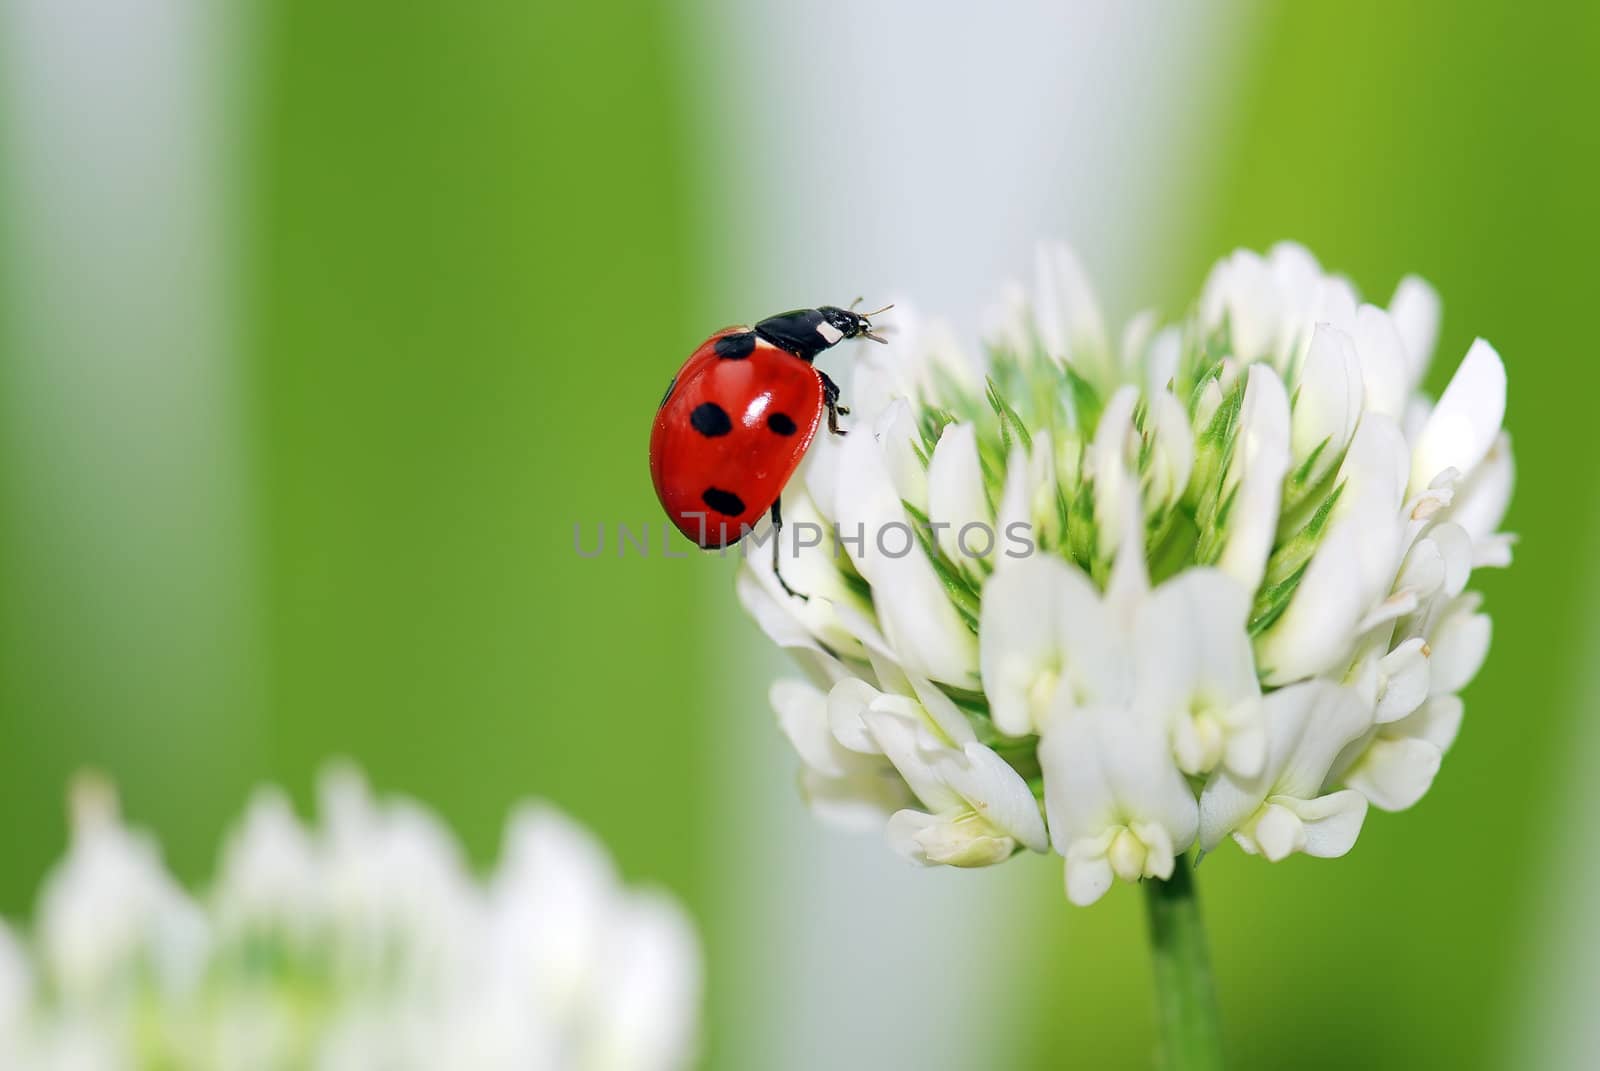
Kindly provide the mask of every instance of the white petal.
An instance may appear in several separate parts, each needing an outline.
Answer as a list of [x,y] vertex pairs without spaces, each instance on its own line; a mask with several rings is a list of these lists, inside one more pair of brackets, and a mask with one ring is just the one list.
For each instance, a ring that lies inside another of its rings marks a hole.
[[1374,805],[1385,811],[1400,811],[1411,807],[1428,791],[1440,767],[1441,753],[1437,747],[1423,740],[1407,737],[1391,739],[1381,737],[1373,741],[1360,762],[1350,771],[1345,780],[1350,787],[1360,792]]
[[1239,437],[1233,464],[1233,480],[1239,486],[1228,519],[1228,539],[1217,566],[1253,591],[1259,585],[1276,531],[1283,479],[1290,462],[1289,426],[1290,418],[1288,399],[1282,381],[1270,367],[1259,363],[1250,367],[1239,420]]
[[997,510],[996,530],[1002,549],[995,555],[994,562],[997,571],[1032,555],[1028,548],[1036,548],[1044,537],[1059,534],[1054,531],[1055,462],[1052,441],[1046,431],[1035,432],[1031,450],[1025,451],[1020,444],[1014,446],[1008,459],[1005,483]]
[[1070,902],[1078,906],[1089,906],[1099,900],[1110,888],[1114,879],[1114,873],[1104,851],[1097,853],[1082,848],[1067,852],[1064,870],[1066,892]]
[[637,892],[626,897],[612,913],[607,951],[601,955],[591,992],[592,1039],[583,1059],[596,1067],[644,1069],[686,1067],[693,1063],[698,1049],[697,1029],[703,984],[703,966],[698,938],[693,924],[679,905],[662,895]]
[[1035,313],[1042,342],[1052,357],[1069,359],[1071,363],[1082,365],[1084,361],[1097,361],[1109,355],[1108,338],[1097,301],[1082,265],[1069,247],[1061,243],[1042,243],[1037,254],[1039,294]]
[[[951,561],[964,568],[977,568],[979,557],[992,558],[999,549],[1000,536],[993,527],[977,445],[975,425],[954,422],[945,428],[931,456],[927,474],[928,496],[928,517],[937,535],[938,544]],[[970,523],[983,527],[963,534],[963,529]]]
[[1045,799],[1051,841],[1064,856],[1076,841],[1097,839],[1107,830],[1134,821],[1158,824],[1166,830],[1176,851],[1184,850],[1194,839],[1198,817],[1194,796],[1174,763],[1164,738],[1154,727],[1114,707],[1098,706],[1057,714],[1041,738],[1038,753],[1045,780]]
[[1145,382],[1146,393],[1153,397],[1168,391],[1176,376],[1182,353],[1182,330],[1175,326],[1160,330],[1149,345],[1146,363]]
[[958,752],[952,749],[934,760],[934,769],[948,786],[960,794],[983,820],[1034,851],[1044,852],[1049,850],[1049,840],[1038,802],[1022,777],[994,751],[973,741]]
[[1053,555],[1035,554],[991,575],[983,590],[980,627],[982,676],[995,727],[1010,736],[1038,732],[1062,682],[1075,697],[1114,690],[1112,675],[1120,665],[1117,640],[1105,623],[1106,616],[1094,587],[1082,572]]
[[146,835],[126,828],[118,817],[114,791],[103,781],[87,777],[74,784],[72,837],[68,853],[46,878],[40,895],[36,936],[43,970],[69,1005],[81,1000],[97,1001],[109,996],[116,981],[148,964],[165,984],[188,979],[199,965],[204,948],[204,922],[199,909],[164,869],[157,844]]
[[1473,344],[1424,426],[1415,445],[1410,485],[1413,495],[1428,486],[1438,474],[1449,467],[1464,473],[1471,472],[1484,457],[1500,432],[1506,404],[1506,375],[1500,357],[1487,342],[1479,338]]
[[1361,422],[1338,474],[1343,488],[1324,536],[1283,614],[1256,641],[1257,662],[1265,684],[1282,684],[1326,672],[1348,657],[1365,621],[1393,587],[1404,533],[1399,515],[1406,460],[1404,445],[1391,420],[1372,414]]
[[1318,324],[1327,323],[1350,335],[1355,334],[1359,297],[1352,283],[1346,277],[1335,275],[1324,275],[1316,286],[1308,313],[1302,314],[1305,324],[1302,329],[1307,333]]
[[1430,674],[1429,658],[1424,652],[1425,645],[1419,637],[1405,642],[1382,658],[1379,663],[1379,692],[1375,712],[1375,721],[1380,724],[1396,721],[1412,713],[1428,695]]
[[996,505],[996,524],[997,534],[1003,542],[1003,550],[994,558],[997,571],[1031,555],[1022,553],[1022,548],[1015,546],[1012,540],[1015,535],[1026,535],[1030,543],[1037,544],[1037,534],[1032,532],[1030,504],[1036,490],[1030,469],[1028,454],[1020,444],[1014,444],[1007,460],[1005,476],[1000,498]]
[[[1254,718],[1240,716],[1239,705],[1257,695],[1258,686],[1246,625],[1250,597],[1235,580],[1215,570],[1190,568],[1162,585],[1140,606],[1136,619],[1133,647],[1135,652],[1135,709],[1171,732],[1176,757],[1185,773],[1204,773],[1224,758],[1233,732],[1249,729]],[[1253,745],[1243,744],[1236,757],[1249,763]]]
[[1363,580],[1365,556],[1370,552],[1360,520],[1353,519],[1335,525],[1319,546],[1283,614],[1256,639],[1255,649],[1262,680],[1267,685],[1282,685],[1326,672],[1348,658],[1358,634],[1356,628],[1372,602]]
[[1357,792],[1347,790],[1308,800],[1281,796],[1272,797],[1246,824],[1233,833],[1235,840],[1248,852],[1262,855],[1271,861],[1280,861],[1295,852],[1303,852],[1314,857],[1336,857],[1347,853],[1357,838],[1366,813],[1367,801]]
[[1336,765],[1336,770],[1348,768],[1341,776],[1346,783],[1366,794],[1373,804],[1385,810],[1401,810],[1413,805],[1430,787],[1440,763],[1440,757],[1454,742],[1462,719],[1463,705],[1457,696],[1437,696],[1426,701],[1407,717],[1378,727],[1376,733],[1349,746]]
[[821,648],[816,638],[793,614],[789,612],[765,589],[753,570],[742,569],[736,580],[736,593],[741,604],[771,641],[781,648],[809,649],[820,652]]
[[930,760],[938,751],[938,743],[907,714],[879,701],[862,714],[862,718],[884,755],[894,766],[916,797],[931,811],[940,812],[961,809],[963,801],[933,770]]
[[1509,434],[1502,431],[1484,459],[1468,476],[1457,489],[1448,510],[1443,513],[1442,517],[1460,525],[1471,537],[1475,550],[1497,532],[1508,506],[1515,478],[1515,468]]
[[[1129,881],[1141,877],[1154,877],[1165,881],[1172,876],[1179,848],[1173,841],[1171,832],[1161,823],[1133,821],[1122,837],[1136,837],[1143,850],[1143,858],[1139,873]],[[1193,838],[1192,832],[1189,839],[1181,849],[1186,851]],[[1127,869],[1132,872],[1131,864]]]
[[1337,478],[1346,487],[1335,509],[1345,513],[1355,511],[1357,504],[1374,498],[1373,511],[1398,512],[1405,500],[1409,463],[1409,452],[1403,435],[1394,421],[1380,414],[1369,413],[1364,416],[1353,438]]
[[1505,532],[1474,541],[1473,552],[1473,568],[1506,568],[1512,563],[1512,548],[1516,542],[1516,537]]
[[[1120,825],[1120,806],[1106,758],[1100,754],[1099,722],[1115,720],[1116,712],[1099,713],[1104,707],[1074,712],[1052,724],[1042,737],[1037,751],[1044,775],[1046,810],[1051,841],[1059,853],[1067,857],[1076,843],[1106,836]],[[1129,786],[1137,792],[1137,783]]]
[[1149,504],[1151,510],[1170,508],[1180,501],[1188,486],[1194,463],[1194,439],[1188,416],[1183,405],[1170,392],[1163,390],[1151,395],[1149,410],[1149,432],[1153,441],[1150,486],[1152,500]]
[[[1145,560],[1145,529],[1140,496],[1134,493],[1122,496],[1121,504],[1125,513],[1118,527],[1120,536],[1102,601],[1107,619],[1120,635],[1128,635],[1132,630],[1136,611],[1150,591],[1149,575]],[[1116,696],[1125,696],[1119,680]],[[1101,693],[1102,698],[1109,698],[1112,693]]]
[[1420,600],[1415,592],[1407,590],[1399,590],[1387,597],[1363,617],[1356,626],[1356,633],[1365,634],[1383,625],[1399,619],[1416,611]]
[[914,695],[921,706],[921,712],[936,735],[942,738],[942,742],[958,748],[976,740],[976,734],[969,719],[948,696],[925,678],[910,671],[906,675]]
[[1278,281],[1288,303],[1299,311],[1308,306],[1327,277],[1325,272],[1313,253],[1301,243],[1285,240],[1272,244],[1266,258],[1274,277]]
[[1420,393],[1413,393],[1406,403],[1405,415],[1400,423],[1408,443],[1415,443],[1420,436],[1433,409],[1434,404],[1432,399]]
[[1440,317],[1440,301],[1437,294],[1428,283],[1416,276],[1407,276],[1401,280],[1389,305],[1389,312],[1404,344],[1408,362],[1408,393],[1420,383],[1432,358],[1436,342]]
[[1451,597],[1461,594],[1470,576],[1472,565],[1472,546],[1470,537],[1460,526],[1449,522],[1434,524],[1428,533],[1428,537],[1440,551],[1444,574],[1442,590]]
[[1138,610],[1135,628],[1136,671],[1139,698],[1162,704],[1186,701],[1199,693],[1227,704],[1257,693],[1256,677],[1245,630],[1250,594],[1232,578],[1213,569],[1193,568],[1178,574],[1157,588]]
[[1201,428],[1208,427],[1224,399],[1222,375],[1208,381],[1202,390],[1195,408],[1194,427]]
[[[805,493],[822,516],[830,520],[837,516],[837,490],[844,439],[827,433],[814,436],[801,470]],[[789,512],[790,501],[796,482],[792,480],[786,489],[785,514]],[[854,405],[862,407],[854,411],[864,414],[870,412],[859,400],[852,398]]]
[[1362,305],[1358,311],[1356,325],[1356,341],[1365,393],[1364,401],[1367,412],[1382,414],[1398,422],[1403,418],[1408,397],[1413,387],[1409,357],[1405,344],[1390,314],[1372,305]]
[[1230,732],[1222,763],[1239,777],[1252,778],[1258,775],[1264,765],[1267,755],[1267,737],[1263,719],[1264,707],[1259,696],[1235,706],[1229,714]]
[[1029,310],[1029,301],[1026,288],[1020,283],[1013,280],[1001,285],[995,300],[984,309],[982,319],[982,335],[985,341],[999,351],[1021,358],[1027,357],[1034,346],[1034,329]]
[[769,690],[769,701],[785,734],[807,765],[828,776],[843,776],[842,758],[832,752],[839,746],[828,725],[827,698],[820,690],[806,682],[784,679],[774,683]]
[[1089,452],[1088,460],[1093,479],[1094,511],[1098,541],[1097,552],[1103,559],[1114,555],[1125,535],[1127,518],[1138,517],[1139,484],[1130,470],[1128,454],[1136,448],[1137,438],[1132,419],[1138,400],[1138,388],[1129,385],[1118,389],[1108,402],[1097,427]]
[[1128,373],[1133,373],[1144,367],[1147,354],[1162,319],[1156,309],[1143,309],[1127,321],[1121,334],[1118,350],[1123,370]]
[[1297,687],[1306,689],[1310,702],[1306,704],[1297,697],[1287,699],[1279,709],[1274,707],[1273,698],[1293,689],[1286,689],[1268,696],[1264,715],[1269,739],[1268,767],[1277,769],[1273,782],[1273,793],[1311,800],[1320,792],[1328,770],[1342,749],[1368,729],[1372,722],[1372,712],[1350,689],[1321,682],[1311,682]]
[[1443,752],[1448,751],[1457,737],[1463,716],[1464,705],[1458,696],[1436,696],[1431,698],[1409,717],[1386,731],[1402,733],[1427,741]]
[[1296,814],[1286,807],[1269,804],[1263,810],[1250,829],[1237,831],[1233,834],[1240,845],[1253,854],[1259,853],[1271,861],[1279,861],[1304,848],[1306,842],[1305,827]]
[[1492,637],[1492,621],[1485,613],[1457,612],[1444,617],[1429,640],[1432,656],[1430,695],[1452,694],[1459,691],[1472,681],[1485,659]]
[[1201,298],[1202,318],[1208,326],[1219,327],[1226,320],[1231,337],[1233,353],[1244,361],[1278,357],[1281,337],[1289,330],[1287,302],[1278,280],[1264,258],[1251,251],[1240,249],[1217,264],[1208,277]]
[[916,401],[918,393],[918,370],[923,361],[923,343],[927,334],[924,324],[911,304],[896,301],[895,315],[895,332],[886,346],[859,347],[851,356],[852,379],[846,398],[852,409],[865,418],[876,418],[897,400]]
[[926,515],[928,508],[928,473],[916,451],[919,435],[915,412],[906,401],[898,401],[888,409],[876,423],[874,431],[897,498],[910,503]]
[[1339,519],[1317,549],[1283,615],[1256,639],[1256,657],[1263,684],[1283,685],[1338,668],[1348,659],[1370,610],[1394,577],[1396,540],[1383,533],[1390,518],[1383,514],[1357,514]]
[[[876,680],[877,692],[902,697],[914,695],[910,677],[905,669],[901,666],[886,642],[881,645],[873,640],[863,640],[868,649],[868,660],[872,670],[872,680]],[[875,693],[873,700],[879,697]]]
[[[785,523],[780,542],[781,566],[785,579],[793,589],[810,597],[805,600],[785,593],[773,571],[770,544],[741,543],[744,560],[735,585],[741,602],[775,644],[796,651],[816,651],[818,641],[842,655],[859,657],[863,647],[839,618],[840,607],[852,607],[869,614],[872,605],[846,584],[834,556],[840,552],[833,539],[832,525],[823,518],[807,494],[791,491],[784,498]],[[763,526],[758,535],[773,538],[770,528]]]
[[1269,797],[1285,796],[1303,800],[1316,799],[1328,772],[1345,747],[1364,733],[1371,722],[1371,711],[1354,690],[1322,681],[1312,681],[1270,692],[1263,700],[1263,722],[1267,736],[1267,756],[1258,774],[1250,778],[1223,767],[1218,769],[1205,787],[1200,799],[1200,844],[1207,852],[1259,810]]
[[1422,539],[1415,543],[1405,557],[1395,583],[1395,591],[1400,592],[1409,592],[1422,599],[1427,599],[1443,588],[1446,577],[1446,566],[1442,548],[1431,539]]
[[885,635],[904,665],[940,682],[968,688],[974,683],[977,667],[977,641],[946,596],[944,588],[921,549],[889,477],[880,448],[871,436],[859,431],[847,439],[839,490],[839,521],[847,537],[864,536],[859,545],[853,541],[845,545],[863,576],[872,584],[875,604]]
[[25,1016],[33,998],[34,981],[25,948],[9,926],[0,921],[0,1055],[8,1055],[7,1043],[16,1044],[25,1027]]
[[1368,802],[1357,792],[1348,790],[1333,793],[1306,801],[1296,801],[1294,808],[1303,824],[1305,832],[1305,843],[1302,850],[1308,855],[1319,858],[1334,858],[1343,856],[1353,847],[1363,824]]
[[864,757],[843,746],[833,734],[829,714],[829,696],[806,682],[794,680],[779,680],[771,687],[769,697],[781,727],[805,765],[826,777],[845,777],[869,767]]
[[883,693],[866,682],[849,676],[835,684],[827,695],[827,714],[831,733],[842,746],[855,753],[867,755],[881,755],[883,751],[864,720],[866,712]]
[[[982,380],[974,361],[962,346],[948,323],[938,319],[928,321],[915,338],[908,340],[909,347],[918,359],[914,362],[913,375],[919,396],[927,404],[950,404],[952,394],[977,394],[981,392]],[[901,302],[896,301],[896,328],[900,327]]]
[[1361,365],[1354,340],[1343,331],[1326,323],[1316,325],[1294,395],[1291,428],[1292,461],[1297,470],[1320,447],[1311,482],[1315,483],[1338,462],[1354,431],[1362,410],[1364,392]]
[[1015,850],[1016,842],[970,814],[934,815],[908,809],[895,813],[887,823],[886,834],[892,848],[903,857],[922,865],[945,865],[968,868],[993,865],[1008,860]]
[[901,857],[925,866],[937,865],[918,838],[925,832],[944,824],[947,819],[907,807],[894,813],[885,826],[885,837],[891,849]]
[[916,802],[908,788],[895,770],[885,762],[881,770],[856,774],[846,778],[829,778],[808,769],[802,772],[801,793],[811,812],[824,822],[848,832],[868,832],[881,829],[893,813]]

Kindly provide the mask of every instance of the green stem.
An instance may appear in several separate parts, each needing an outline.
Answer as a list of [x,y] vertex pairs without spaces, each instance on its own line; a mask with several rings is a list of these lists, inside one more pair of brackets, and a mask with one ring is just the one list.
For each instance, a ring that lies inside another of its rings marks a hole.
[[1220,1024],[1205,937],[1189,860],[1180,855],[1169,880],[1145,880],[1144,884],[1152,951],[1160,1042],[1158,1066],[1163,1071],[1220,1071],[1223,1065]]

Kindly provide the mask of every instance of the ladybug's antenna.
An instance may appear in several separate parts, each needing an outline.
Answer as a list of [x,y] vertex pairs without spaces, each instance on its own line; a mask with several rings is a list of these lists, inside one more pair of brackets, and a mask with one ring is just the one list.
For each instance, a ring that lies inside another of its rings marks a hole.
[[[860,332],[860,336],[882,344],[887,344],[887,339],[876,333],[871,329],[870,318],[894,308],[892,303],[870,313],[858,314],[866,325]],[[856,303],[862,300],[858,298]]]

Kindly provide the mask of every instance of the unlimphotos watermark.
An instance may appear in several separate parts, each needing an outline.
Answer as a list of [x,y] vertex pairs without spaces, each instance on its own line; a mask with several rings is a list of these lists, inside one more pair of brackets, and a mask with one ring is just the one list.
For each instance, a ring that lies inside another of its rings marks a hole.
[[[1038,548],[1029,521],[1010,522],[1001,533],[987,523],[971,522],[959,526],[930,521],[916,525],[895,520],[869,530],[863,522],[851,528],[835,522],[827,526],[804,520],[785,523],[783,549],[795,559],[804,552],[829,545],[834,559],[853,549],[857,557],[867,555],[869,545],[885,558],[902,559],[921,545],[937,545],[953,556],[974,560],[987,560],[999,554],[1009,558],[1030,558]],[[691,556],[675,549],[675,530],[671,524],[644,522],[636,528],[622,522],[610,526],[615,557],[650,557],[652,545],[659,547],[661,558],[679,559]],[[575,522],[573,548],[579,558],[594,559],[607,554],[607,524],[600,522],[591,527]],[[737,544],[715,549],[724,554],[735,545],[745,557],[767,548],[776,531],[771,526],[743,527]],[[947,540],[945,533],[954,530],[954,540]],[[703,531],[707,517],[699,515]]]

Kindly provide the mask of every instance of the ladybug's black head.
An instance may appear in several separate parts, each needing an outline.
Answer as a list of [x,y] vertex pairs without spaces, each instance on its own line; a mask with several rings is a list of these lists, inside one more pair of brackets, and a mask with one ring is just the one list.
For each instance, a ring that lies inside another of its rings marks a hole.
[[755,332],[770,343],[808,361],[813,360],[817,354],[843,340],[862,337],[882,343],[887,341],[873,331],[869,316],[833,306],[823,306],[819,308],[795,310],[765,319],[756,324]]
[[831,306],[823,306],[817,310],[823,317],[825,321],[841,332],[844,339],[867,337],[880,342],[886,341],[872,332],[869,317],[850,310]]

